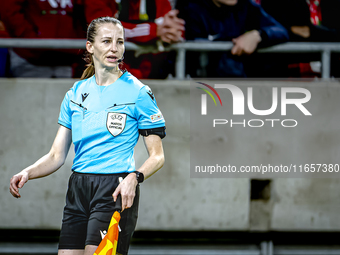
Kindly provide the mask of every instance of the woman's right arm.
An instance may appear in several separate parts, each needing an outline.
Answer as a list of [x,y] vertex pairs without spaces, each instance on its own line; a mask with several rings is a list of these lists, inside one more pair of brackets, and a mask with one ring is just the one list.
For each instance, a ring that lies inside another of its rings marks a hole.
[[60,126],[53,144],[49,153],[44,156],[37,161],[32,165],[26,168],[19,173],[13,176],[10,181],[10,191],[13,196],[20,199],[19,188],[23,187],[25,183],[29,180],[46,176],[54,172],[60,168],[64,163],[68,153],[72,140],[72,134],[71,130],[63,126]]

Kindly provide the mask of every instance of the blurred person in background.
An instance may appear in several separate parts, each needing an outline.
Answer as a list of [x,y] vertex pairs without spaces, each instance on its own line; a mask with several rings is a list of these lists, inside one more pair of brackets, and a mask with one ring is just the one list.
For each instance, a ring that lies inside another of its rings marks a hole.
[[281,1],[275,0],[261,0],[261,5],[264,9],[267,12],[285,27],[287,28],[290,36],[290,41],[301,41],[308,42],[306,41],[321,42],[340,42],[340,18],[339,14],[340,8],[340,0],[286,0],[284,4],[280,4]]
[[[168,0],[103,0],[85,0],[85,15],[88,22],[96,18],[104,16],[114,17],[120,20],[124,27],[126,40],[134,43],[146,45],[147,44],[155,44],[162,48],[162,44],[169,44],[181,41],[184,28],[184,20],[177,18],[178,10],[173,10]],[[124,64],[131,73],[138,78],[166,78],[174,67],[174,62],[175,52],[160,53],[152,54],[143,54],[135,58],[135,52],[126,52],[124,60]]]
[[[261,6],[288,30],[290,37],[290,41],[299,42],[340,42],[340,18],[339,14],[340,8],[340,0],[287,0],[283,3],[277,0],[261,0]],[[310,54],[297,54],[283,55],[281,68],[282,76],[301,77],[308,77],[321,76],[321,70],[320,53]],[[339,54],[332,54],[331,75],[340,77],[339,69],[340,65]]]
[[[6,48],[0,48],[0,77],[4,77],[8,76],[8,49]],[[1,20],[1,15],[0,18],[0,38],[8,38],[9,36],[4,24]]]
[[[82,6],[80,0],[13,0],[9,1],[3,1],[0,11],[1,19],[5,25],[10,36],[14,38],[47,38],[51,39],[56,38],[85,38],[86,34],[81,25],[83,13]],[[81,52],[78,50],[47,50],[14,48],[9,50],[10,60],[10,71],[14,77],[42,77],[46,78],[57,77],[69,78],[72,77],[80,58],[76,55]]]
[[[250,0],[199,0],[195,1],[187,1],[184,3],[177,2],[181,15],[185,20],[185,36],[187,40],[204,41],[208,42],[217,41],[231,41],[234,47],[228,52],[209,52],[207,65],[204,73],[210,77],[246,77],[262,75],[266,71],[260,62],[260,58],[252,55],[258,47],[265,47],[288,41],[288,33],[286,29],[273,18],[266,13],[258,4],[254,3]],[[199,69],[195,63],[200,62],[196,53],[191,53],[187,59],[187,70],[192,77],[202,76]]]

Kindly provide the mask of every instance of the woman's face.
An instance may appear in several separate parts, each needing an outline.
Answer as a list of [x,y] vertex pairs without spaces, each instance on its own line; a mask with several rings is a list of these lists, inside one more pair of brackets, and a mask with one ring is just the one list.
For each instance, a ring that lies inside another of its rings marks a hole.
[[106,23],[99,25],[98,24],[97,33],[94,39],[94,43],[87,41],[86,47],[89,53],[91,53],[93,58],[94,64],[96,68],[101,68],[112,69],[117,67],[119,63],[118,60],[122,58],[125,50],[124,41],[124,34],[123,27],[117,23],[117,25],[110,23]]

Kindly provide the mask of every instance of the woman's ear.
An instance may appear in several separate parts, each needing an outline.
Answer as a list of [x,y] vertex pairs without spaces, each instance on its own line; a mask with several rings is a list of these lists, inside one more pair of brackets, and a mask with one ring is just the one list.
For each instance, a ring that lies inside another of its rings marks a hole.
[[93,46],[91,42],[87,41],[86,44],[86,50],[91,54],[93,54]]

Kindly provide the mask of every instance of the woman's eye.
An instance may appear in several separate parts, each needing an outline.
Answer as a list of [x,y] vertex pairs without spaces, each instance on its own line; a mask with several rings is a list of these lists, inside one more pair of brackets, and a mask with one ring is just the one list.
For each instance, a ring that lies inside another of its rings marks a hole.
[[118,41],[118,44],[124,44],[124,42],[122,41]]
[[106,43],[109,43],[109,40],[105,40],[102,42]]

